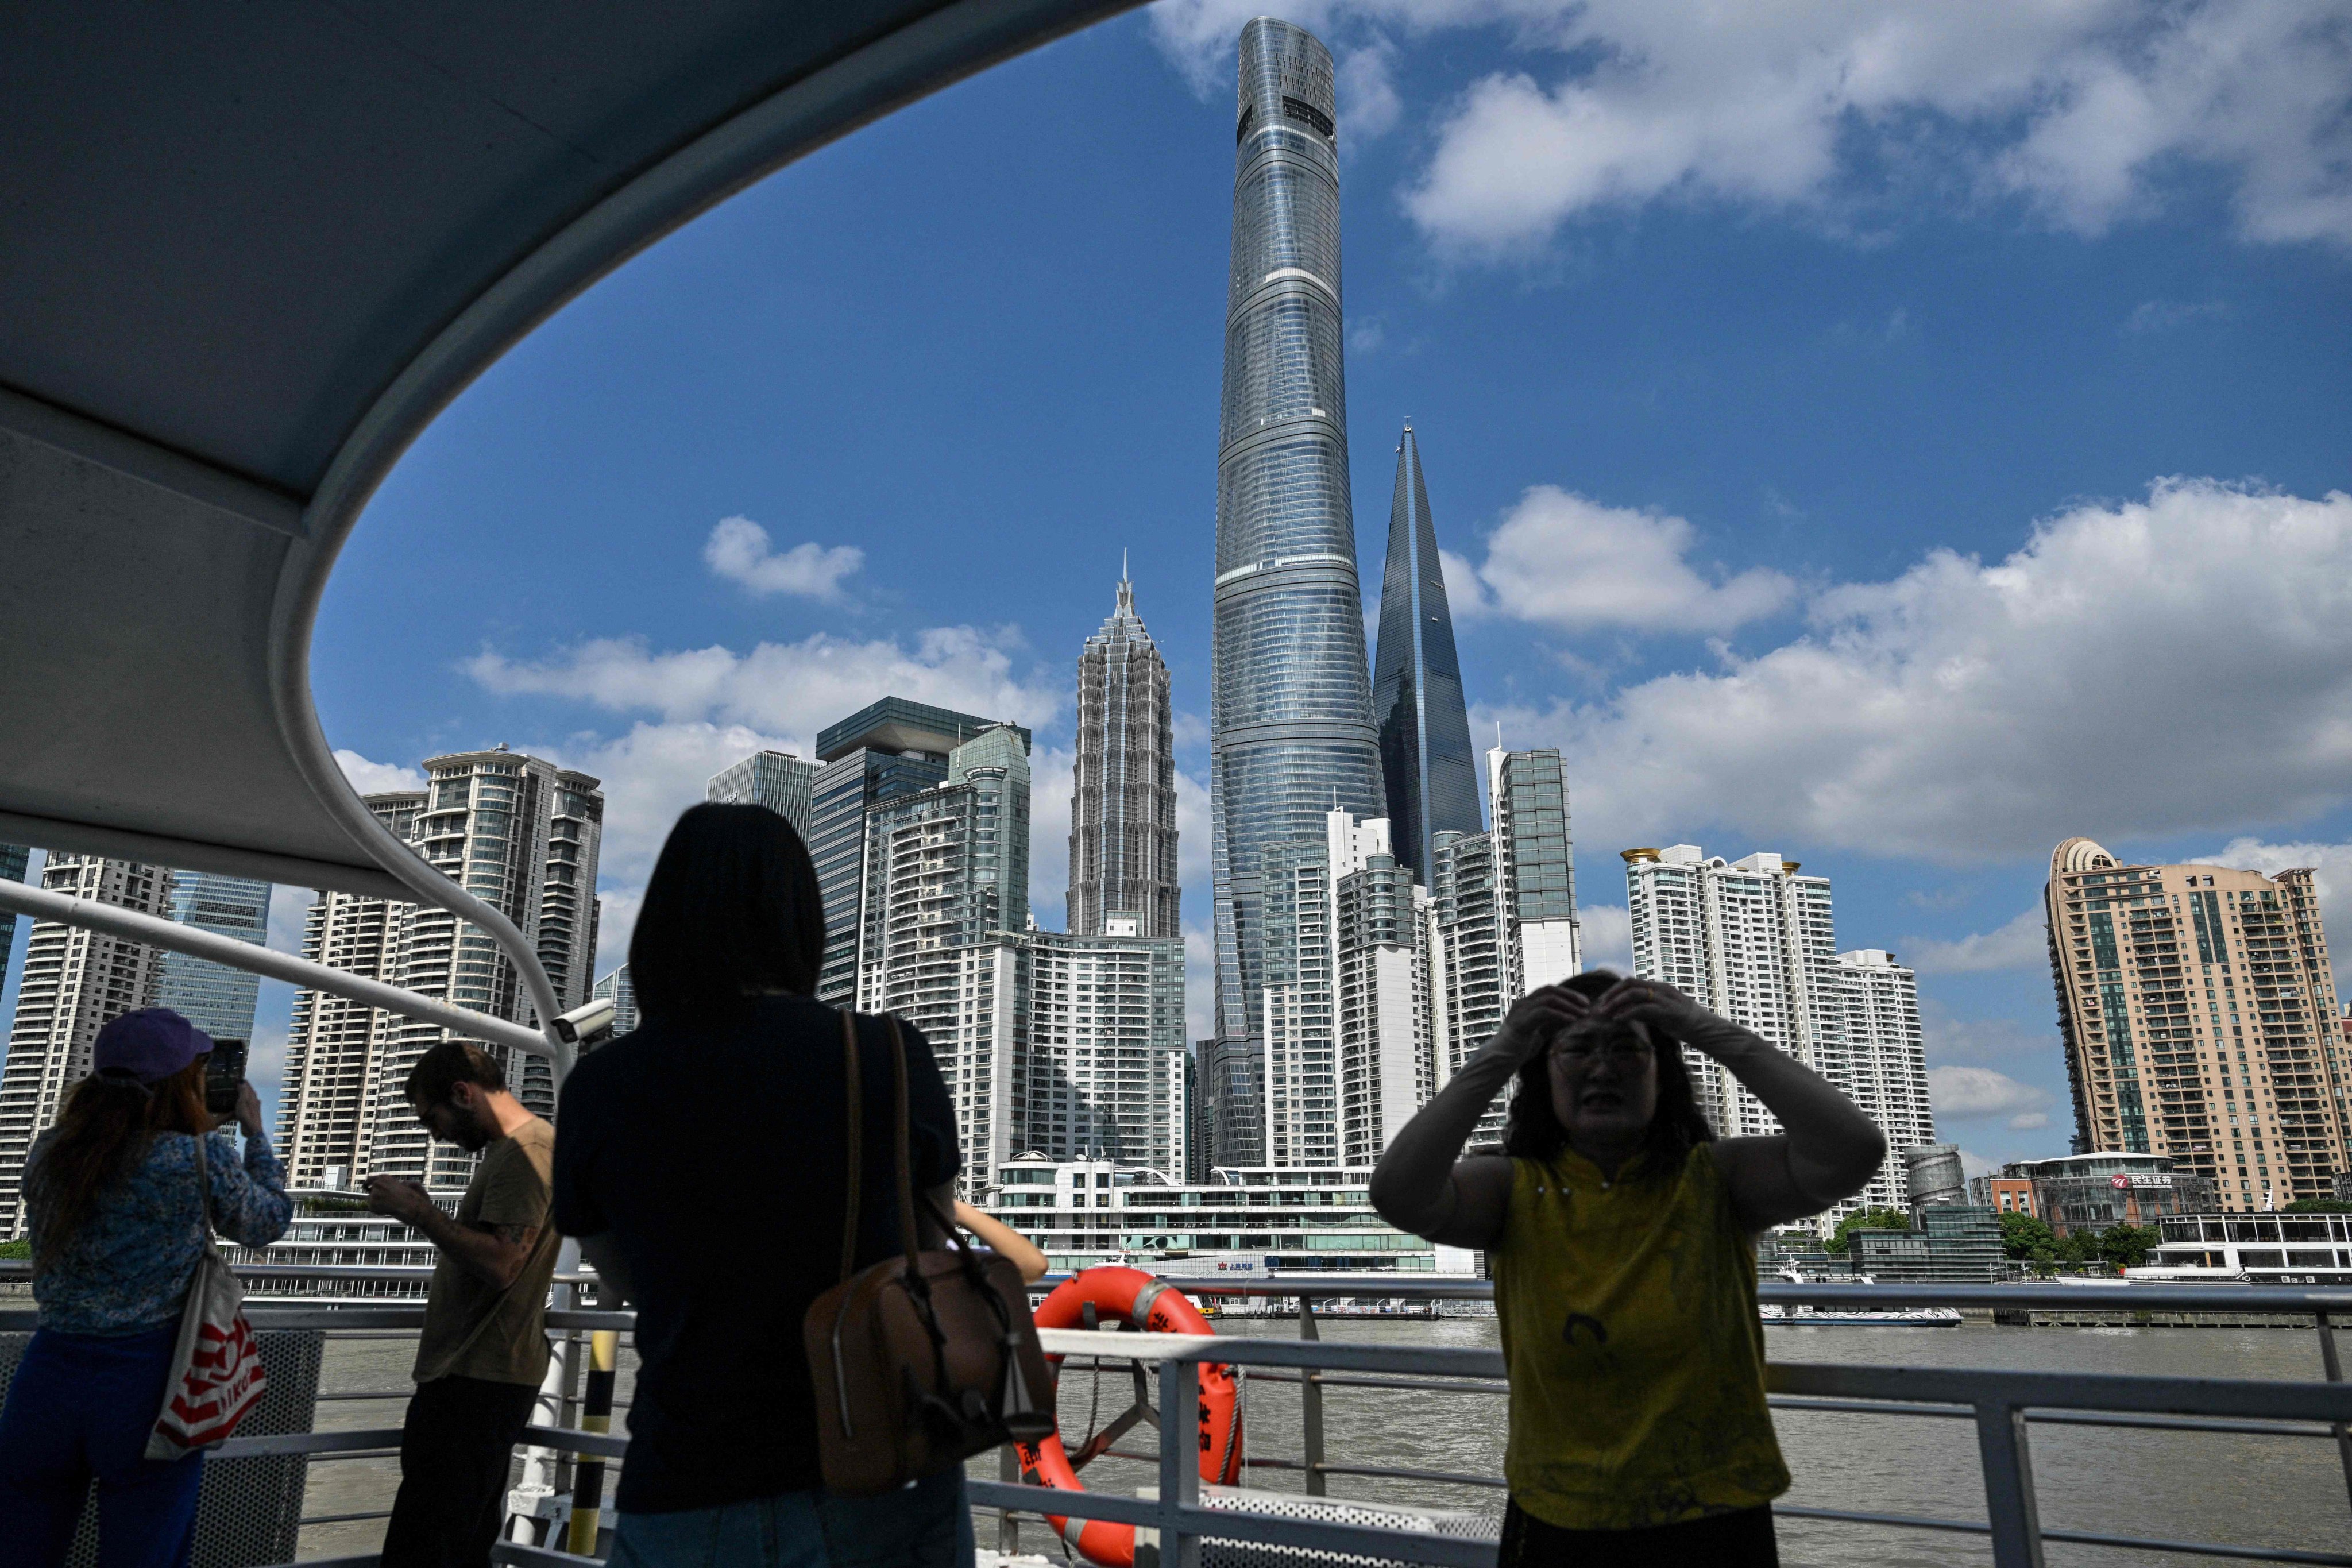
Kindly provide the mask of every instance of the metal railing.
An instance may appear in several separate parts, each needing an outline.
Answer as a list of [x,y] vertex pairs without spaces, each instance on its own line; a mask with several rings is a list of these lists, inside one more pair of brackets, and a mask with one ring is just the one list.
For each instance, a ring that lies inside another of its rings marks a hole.
[[[2352,1498],[2352,1385],[2343,1381],[2334,1321],[2352,1314],[2352,1290],[2130,1285],[2089,1292],[2074,1287],[1801,1284],[1773,1281],[1759,1288],[1765,1302],[1872,1309],[1927,1307],[2159,1312],[2273,1313],[2311,1318],[2321,1340],[2324,1381],[2301,1382],[1770,1362],[1767,1397],[1775,1409],[1969,1421],[1975,1432],[1987,1505],[1982,1521],[1775,1504],[1780,1517],[1984,1536],[2000,1568],[2040,1568],[2045,1542],[2351,1568],[2352,1553],[2119,1535],[2042,1525],[2028,1430],[2044,1425],[2264,1435],[2334,1441]],[[1297,1316],[1298,1340],[1049,1330],[1046,1348],[1055,1354],[1133,1363],[1156,1374],[1161,1409],[1191,1410],[1201,1363],[1248,1367],[1255,1380],[1296,1383],[1302,1392],[1302,1456],[1296,1461],[1260,1456],[1252,1468],[1302,1473],[1308,1496],[1321,1496],[1335,1474],[1496,1489],[1500,1479],[1409,1468],[1337,1464],[1323,1451],[1326,1390],[1377,1388],[1491,1397],[1507,1392],[1498,1351],[1336,1342],[1319,1339],[1318,1300],[1428,1301],[1491,1300],[1490,1284],[1330,1275],[1309,1279],[1171,1281],[1196,1297],[1270,1300]],[[1157,1465],[1156,1498],[1055,1489],[1011,1479],[967,1483],[971,1504],[1010,1516],[1108,1520],[1158,1532],[1161,1564],[1196,1565],[1202,1540],[1214,1538],[1438,1564],[1491,1564],[1495,1542],[1206,1506],[1199,1488],[1197,1436],[1190,1421],[1162,1422],[1155,1452],[1106,1451]],[[254,1326],[404,1336],[422,1326],[420,1304],[254,1305]],[[399,1427],[373,1427],[230,1439],[219,1457],[299,1455],[314,1461],[396,1450]],[[624,1459],[626,1437],[580,1428],[571,1403],[525,1430],[523,1442],[580,1458]],[[568,1309],[549,1310],[546,1326],[562,1338],[634,1327],[629,1311]],[[240,1270],[249,1276],[339,1279],[421,1277],[423,1270],[261,1267]],[[509,1542],[498,1555],[518,1564],[587,1559]],[[31,1329],[33,1312],[0,1307],[0,1331]],[[354,1513],[305,1521],[324,1525],[372,1517]]]

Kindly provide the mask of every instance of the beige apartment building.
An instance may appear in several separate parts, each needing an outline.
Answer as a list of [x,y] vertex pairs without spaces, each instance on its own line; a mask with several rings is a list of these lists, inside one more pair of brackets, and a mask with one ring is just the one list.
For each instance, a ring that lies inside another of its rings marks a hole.
[[2330,1197],[2334,1174],[2348,1169],[2347,1090],[2352,1080],[2311,869],[2289,869],[2273,877],[2203,865],[2124,866],[2095,842],[2076,837],[2056,847],[2045,894],[2047,932],[2076,1120],[2076,1152],[2122,1152],[2170,1156],[2176,1170],[2210,1177],[2223,1209],[2254,1212],[2303,1197]]

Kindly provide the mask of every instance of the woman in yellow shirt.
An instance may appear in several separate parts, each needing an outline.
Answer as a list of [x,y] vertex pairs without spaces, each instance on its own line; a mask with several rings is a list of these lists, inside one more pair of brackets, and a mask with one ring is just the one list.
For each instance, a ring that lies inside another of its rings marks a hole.
[[[1703,1009],[1669,985],[1594,971],[1533,993],[1516,1005],[1495,1037],[1395,1138],[1374,1173],[1371,1201],[1391,1222],[1435,1241],[1490,1253],[1510,1404],[1502,1568],[1776,1564],[1770,1500],[1790,1485],[1766,1406],[1753,1242],[1760,1230],[1816,1214],[1858,1191],[1879,1168],[1886,1145],[1876,1127],[1828,1081],[1749,1031]],[[1780,1133],[1717,1140],[1696,1101],[1683,1050],[1710,1057],[1779,1120]],[[1516,1079],[1502,1156],[1458,1157],[1496,1093]]]

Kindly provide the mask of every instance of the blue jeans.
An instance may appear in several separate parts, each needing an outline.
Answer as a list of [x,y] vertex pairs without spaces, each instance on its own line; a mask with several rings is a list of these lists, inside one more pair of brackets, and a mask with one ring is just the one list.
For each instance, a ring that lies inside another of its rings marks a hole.
[[973,1536],[961,1465],[877,1498],[840,1499],[817,1490],[791,1492],[714,1508],[670,1512],[619,1513],[607,1568],[969,1568],[973,1560]]
[[40,1329],[27,1344],[0,1413],[0,1568],[55,1568],[65,1562],[93,1478],[98,1481],[99,1568],[185,1568],[190,1560],[203,1456],[195,1453],[175,1461],[147,1461],[143,1449],[159,1415],[179,1326],[175,1321],[124,1336],[76,1335]]

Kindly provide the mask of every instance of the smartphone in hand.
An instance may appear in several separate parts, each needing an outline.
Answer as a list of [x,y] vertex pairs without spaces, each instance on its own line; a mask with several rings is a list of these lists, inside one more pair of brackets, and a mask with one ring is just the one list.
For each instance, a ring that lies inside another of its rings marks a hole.
[[247,1041],[236,1038],[216,1038],[207,1060],[205,1098],[208,1111],[217,1117],[234,1117],[236,1113],[239,1093],[245,1079],[247,1056]]

